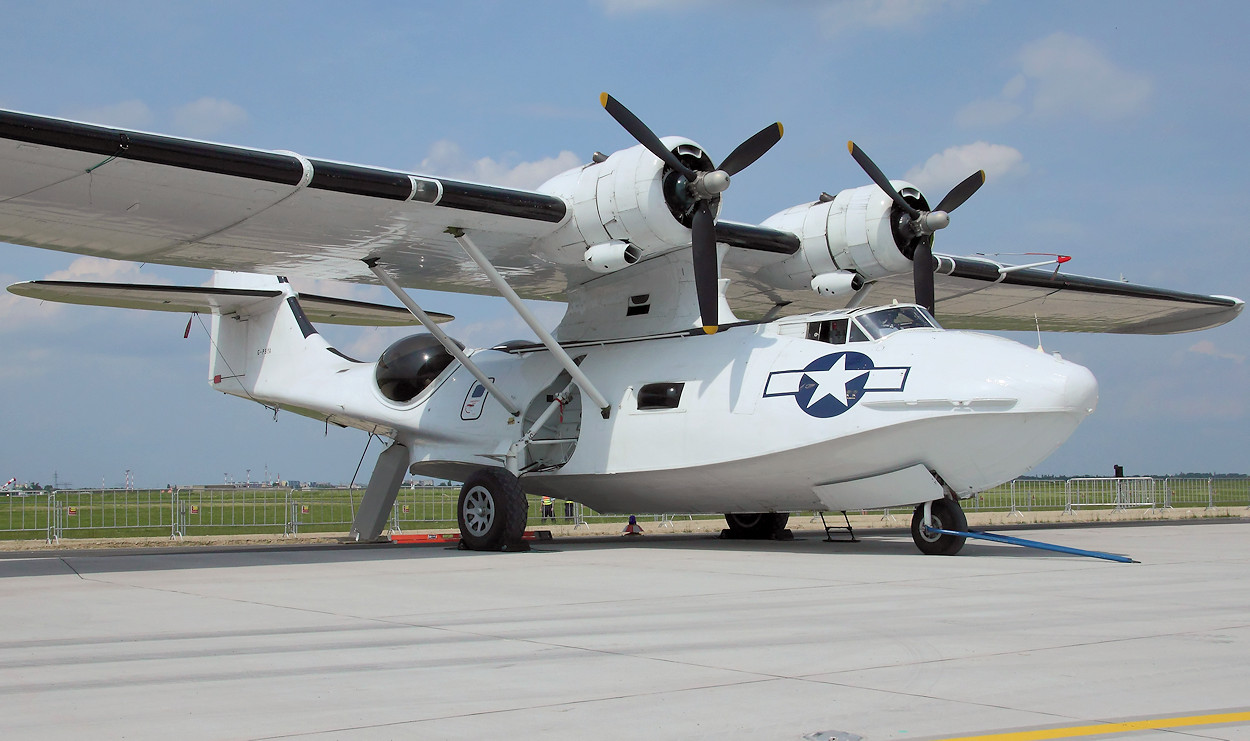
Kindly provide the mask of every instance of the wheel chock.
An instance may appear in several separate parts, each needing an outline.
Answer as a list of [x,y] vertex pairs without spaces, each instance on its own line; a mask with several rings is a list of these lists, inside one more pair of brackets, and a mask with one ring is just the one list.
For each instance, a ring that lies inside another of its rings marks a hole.
[[[458,544],[461,539],[460,533],[394,533],[389,536],[390,542],[409,545],[424,544]],[[548,530],[531,530],[523,532],[523,540],[537,540],[544,541],[553,539],[553,533]]]

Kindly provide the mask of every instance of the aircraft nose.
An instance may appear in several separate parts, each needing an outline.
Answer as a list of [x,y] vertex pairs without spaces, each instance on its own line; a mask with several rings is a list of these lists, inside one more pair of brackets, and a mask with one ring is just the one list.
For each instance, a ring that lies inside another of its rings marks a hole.
[[1064,383],[1063,398],[1064,405],[1069,409],[1087,414],[1092,413],[1096,407],[1098,399],[1098,384],[1093,374],[1085,367],[1075,364],[1069,363]]

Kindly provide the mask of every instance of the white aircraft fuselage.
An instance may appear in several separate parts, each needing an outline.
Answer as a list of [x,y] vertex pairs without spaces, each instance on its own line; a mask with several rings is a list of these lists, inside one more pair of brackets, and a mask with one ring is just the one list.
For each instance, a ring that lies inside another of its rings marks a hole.
[[[220,380],[214,387],[282,407],[321,412],[367,429],[372,425],[412,451],[410,472],[461,480],[482,467],[512,463],[526,492],[581,502],[600,512],[749,512],[858,509],[910,505],[943,497],[944,488],[964,498],[1023,474],[1058,448],[1097,404],[1097,384],[1087,368],[1012,341],[980,333],[940,329],[919,306],[899,305],[874,309],[842,310],[730,327],[716,334],[682,333],[630,340],[571,343],[565,347],[612,405],[606,418],[587,403],[549,352],[539,345],[470,351],[471,360],[525,411],[522,419],[511,415],[462,365],[447,358],[441,372],[406,402],[388,399],[377,383],[378,363],[356,363],[322,351],[318,334],[301,340],[314,345],[308,355],[269,347],[291,332],[251,333],[249,355],[262,361],[248,370],[247,394]],[[914,328],[883,327],[878,318],[903,311]],[[304,357],[296,374],[280,359]],[[552,413],[536,431],[533,424],[549,406]],[[515,444],[528,432],[535,440],[525,447]],[[565,404],[552,399],[567,390]]]

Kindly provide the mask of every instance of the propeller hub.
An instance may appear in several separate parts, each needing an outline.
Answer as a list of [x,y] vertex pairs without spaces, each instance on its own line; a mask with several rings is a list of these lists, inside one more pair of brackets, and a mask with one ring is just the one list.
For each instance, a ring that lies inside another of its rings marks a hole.
[[708,199],[717,197],[729,187],[730,181],[730,174],[718,169],[710,172],[701,173],[691,185],[692,190],[701,198]]
[[936,210],[922,214],[916,222],[924,233],[932,233],[938,230],[949,226],[950,222],[949,214],[944,211]]

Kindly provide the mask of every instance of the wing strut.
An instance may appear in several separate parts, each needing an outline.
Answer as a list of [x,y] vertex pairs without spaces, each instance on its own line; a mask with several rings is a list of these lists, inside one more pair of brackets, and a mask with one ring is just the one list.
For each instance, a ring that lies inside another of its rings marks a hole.
[[501,390],[484,373],[435,322],[378,264],[378,258],[369,258],[363,261],[375,275],[412,313],[422,324],[441,344],[455,358],[482,384],[484,388],[502,404],[507,411],[515,417],[522,417],[522,411],[518,404]]
[[598,407],[604,420],[609,418],[610,406],[606,399],[594,386],[577,364],[542,325],[475,244],[468,237],[462,228],[450,227],[446,231],[451,235],[482,270],[495,288],[503,296],[537,336],[582,390]]

